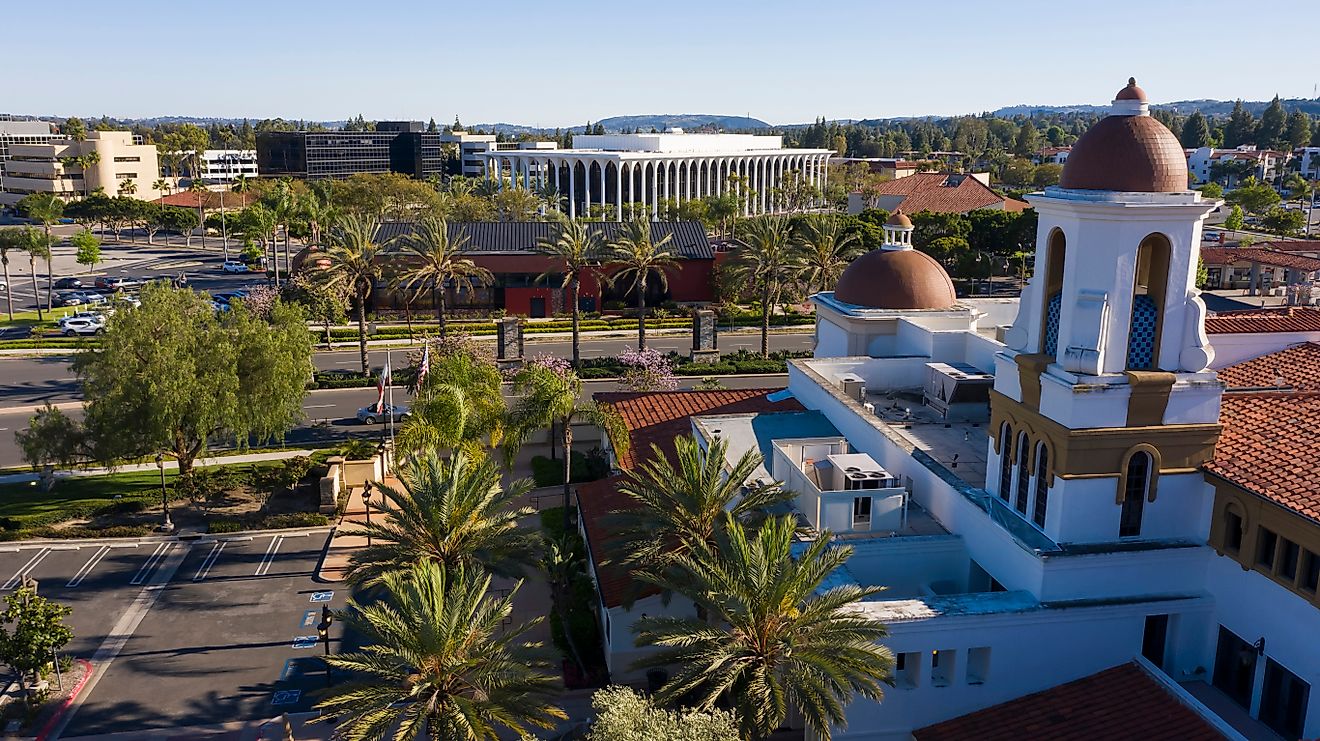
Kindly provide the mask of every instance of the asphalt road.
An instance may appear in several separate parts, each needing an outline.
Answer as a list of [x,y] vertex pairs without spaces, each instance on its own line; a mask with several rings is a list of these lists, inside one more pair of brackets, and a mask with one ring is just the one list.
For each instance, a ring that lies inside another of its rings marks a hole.
[[[38,580],[40,593],[73,607],[68,621],[76,636],[67,653],[94,661],[95,671],[61,736],[66,737],[177,726],[186,717],[190,726],[268,718],[284,710],[306,711],[314,701],[310,694],[326,683],[317,658],[323,650],[319,644],[295,647],[297,636],[316,636],[320,603],[311,601],[315,592],[334,591],[328,605],[340,610],[348,597],[342,586],[319,584],[311,580],[329,531],[318,531],[189,541],[151,540],[0,548],[0,593],[9,592],[25,573]],[[331,650],[338,650],[339,625],[331,629]]]

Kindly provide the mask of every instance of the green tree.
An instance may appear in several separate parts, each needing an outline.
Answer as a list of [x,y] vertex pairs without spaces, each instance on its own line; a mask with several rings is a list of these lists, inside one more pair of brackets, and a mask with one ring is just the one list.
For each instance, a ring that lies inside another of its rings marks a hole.
[[137,184],[131,179],[126,179],[121,181],[117,189],[119,196],[131,196],[137,193]]
[[1255,178],[1246,178],[1239,187],[1229,192],[1226,196],[1226,201],[1231,204],[1240,205],[1247,213],[1261,214],[1265,213],[1280,203],[1281,198],[1277,191],[1270,185],[1256,181]]
[[64,210],[64,202],[57,196],[52,193],[34,193],[22,198],[17,205],[20,212],[42,225],[45,236],[42,255],[46,261],[48,281],[47,294],[47,308],[51,307],[53,296],[53,284],[54,280],[51,251],[55,243],[50,228],[62,218]]
[[815,293],[831,289],[837,282],[845,268],[862,252],[862,245],[858,232],[846,230],[843,223],[836,215],[810,217],[801,223],[799,240],[800,248],[801,277],[809,293]]
[[416,224],[412,232],[402,239],[402,246],[409,264],[400,270],[404,288],[416,295],[423,290],[430,290],[442,336],[447,335],[446,294],[451,286],[458,293],[474,291],[478,283],[493,284],[494,276],[490,271],[475,264],[473,260],[463,256],[469,242],[465,233],[456,239],[451,239],[448,225],[443,218],[427,217]]
[[569,509],[571,497],[571,465],[574,424],[590,424],[604,429],[609,436],[617,453],[621,455],[626,451],[628,442],[621,418],[613,409],[583,398],[582,379],[570,368],[559,368],[543,363],[531,363],[518,372],[513,381],[513,390],[516,400],[510,414],[509,433],[506,445],[506,458],[512,459],[512,453],[537,430],[559,428],[563,459],[563,503],[565,528],[569,523]]
[[1233,204],[1222,225],[1231,232],[1235,233],[1243,228],[1245,224],[1245,217],[1241,205]]
[[352,534],[369,537],[372,544],[355,552],[349,560],[348,578],[356,583],[373,584],[394,573],[406,572],[411,565],[432,564],[448,570],[476,567],[499,576],[520,576],[529,566],[537,563],[539,538],[530,530],[519,527],[519,520],[535,512],[529,507],[516,505],[530,491],[531,483],[523,479],[503,488],[501,470],[491,460],[474,460],[461,451],[447,460],[433,449],[404,460],[398,470],[403,489],[376,483],[375,487],[384,500],[373,504],[379,514],[369,523],[354,528]]
[[1288,117],[1285,138],[1290,149],[1296,149],[1307,146],[1311,142],[1312,128],[1310,116],[1304,111],[1299,109],[1291,112]]
[[582,279],[594,273],[599,274],[602,259],[607,252],[598,232],[592,231],[580,220],[571,220],[561,216],[557,218],[557,230],[554,237],[542,240],[535,248],[538,253],[545,255],[558,264],[538,277],[537,281],[544,281],[555,275],[563,276],[560,287],[569,291],[571,317],[572,349],[572,363],[575,368],[580,365],[580,294]]
[[23,250],[26,240],[22,230],[18,228],[0,228],[0,265],[2,265],[8,316],[9,321],[13,322],[13,302],[12,298],[9,250]]
[[239,306],[218,317],[209,300],[200,294],[153,281],[142,288],[140,308],[117,314],[107,325],[100,344],[77,355],[73,367],[83,386],[86,436],[92,457],[107,464],[161,452],[177,458],[181,477],[188,478],[194,462],[213,441],[225,438],[240,445],[280,438],[302,415],[307,381],[312,377],[312,337],[299,310],[277,302],[267,323]]
[[881,701],[884,684],[892,681],[893,654],[876,641],[888,635],[885,626],[854,607],[882,589],[846,584],[820,591],[823,580],[843,567],[853,552],[852,547],[833,543],[827,534],[814,540],[796,559],[792,554],[798,524],[793,516],[772,517],[753,533],[726,513],[724,530],[713,545],[698,544],[691,553],[674,558],[673,571],[660,578],[646,577],[658,586],[690,597],[708,618],[644,617],[634,623],[635,644],[659,648],[636,663],[639,668],[676,667],[676,673],[655,695],[665,705],[684,699],[704,711],[726,701],[737,714],[743,738],[766,738],[782,724],[791,707],[800,713],[811,732],[821,739],[831,739],[832,727],[846,727],[846,706],[855,694]]
[[505,187],[494,194],[491,201],[501,221],[510,222],[531,221],[536,220],[539,211],[544,204],[536,194],[515,184],[513,187]]
[[174,206],[164,206],[156,216],[159,220],[160,229],[186,236],[186,243],[190,245],[191,235],[198,225],[197,214],[186,208]]
[[[484,457],[489,449],[502,444],[507,420],[508,407],[502,392],[504,379],[493,360],[470,343],[450,343],[434,342],[429,371],[416,388],[409,418],[400,426],[396,440],[397,447],[406,453],[448,448],[462,450],[474,458]],[[414,369],[418,369],[420,358],[415,352]]]
[[654,741],[661,738],[667,741],[741,741],[736,717],[730,712],[718,709],[704,711],[681,707],[673,710],[656,707],[647,697],[628,687],[612,686],[596,692],[592,697],[592,705],[597,713],[585,741]]
[[654,276],[663,290],[667,290],[668,283],[667,272],[676,267],[676,258],[669,245],[673,234],[668,234],[658,241],[653,238],[652,223],[644,219],[635,219],[625,225],[623,233],[611,246],[609,261],[614,270],[610,280],[623,280],[629,284],[629,291],[636,290],[638,298],[638,350],[644,350],[646,345],[645,322],[647,311],[647,292],[650,279]]
[[282,286],[281,296],[283,300],[302,307],[308,318],[322,324],[327,349],[331,349],[333,340],[330,327],[345,320],[347,308],[347,296],[342,286],[337,288],[312,280],[307,273],[294,276]]
[[379,243],[374,239],[378,226],[377,222],[364,220],[356,216],[345,216],[330,233],[329,244],[324,254],[327,265],[319,269],[324,283],[331,288],[341,288],[353,296],[357,318],[361,367],[364,376],[370,373],[367,345],[366,311],[368,301],[378,281],[382,279],[381,256],[391,240]]
[[1284,145],[1287,123],[1287,115],[1277,94],[1276,94],[1261,116],[1256,132],[1256,142],[1259,147],[1264,148],[1277,149]]
[[1030,185],[1034,179],[1036,168],[1029,160],[1022,158],[1016,158],[1009,161],[1003,170],[1002,177],[1004,184],[1021,187]]
[[761,216],[750,221],[745,229],[741,244],[731,260],[732,275],[750,289],[757,292],[760,304],[761,322],[761,354],[764,359],[769,357],[769,333],[770,317],[784,290],[801,273],[802,264],[795,249],[791,226],[786,218],[781,216]]
[[1279,207],[1274,207],[1261,219],[1261,226],[1269,232],[1283,236],[1298,236],[1306,224],[1306,215],[1304,211],[1287,209]]
[[1241,100],[1237,100],[1230,115],[1224,130],[1224,146],[1230,148],[1252,143],[1255,133],[1255,120],[1251,113],[1246,111]]
[[78,142],[85,141],[87,137],[87,128],[85,122],[81,119],[77,117],[69,117],[60,127],[61,132],[70,139]]
[[29,683],[37,678],[39,672],[54,660],[56,652],[65,647],[73,638],[72,630],[62,622],[73,611],[70,607],[57,603],[37,594],[35,588],[22,583],[13,593],[5,597],[6,609],[0,616],[0,659],[15,676],[30,706],[33,700]]
[[1215,200],[1223,198],[1223,188],[1220,184],[1213,182],[1208,182],[1205,184],[1195,189],[1202,193],[1204,199]]
[[39,321],[44,320],[42,305],[37,279],[36,264],[37,259],[44,259],[48,266],[48,289],[46,306],[50,307],[52,294],[50,290],[53,280],[49,266],[52,259],[52,243],[50,237],[38,230],[29,227],[22,230],[22,248],[28,255],[32,284]]
[[538,670],[548,666],[541,644],[527,641],[523,635],[542,619],[505,627],[512,613],[512,602],[521,582],[505,597],[489,596],[490,577],[475,570],[446,571],[436,563],[416,564],[410,572],[389,574],[382,579],[384,593],[379,602],[362,604],[352,600],[344,614],[350,628],[361,637],[362,650],[332,655],[325,660],[331,668],[354,675],[352,681],[334,686],[316,706],[324,714],[318,719],[337,723],[335,736],[346,741],[436,739],[460,741],[495,741],[503,728],[521,735],[527,727],[549,728],[567,716],[550,701],[557,692],[556,677]]
[[70,468],[84,456],[85,446],[82,436],[82,429],[78,423],[48,401],[43,408],[39,409],[29,420],[27,429],[15,431],[15,438],[23,458],[34,470],[41,471],[43,488],[48,491],[54,486],[53,468],[57,466]]
[[94,234],[89,230],[84,229],[71,237],[70,242],[76,249],[76,262],[90,269],[94,269],[95,265],[99,263],[101,258],[100,243]]
[[1207,119],[1198,109],[1192,113],[1185,121],[1181,131],[1180,142],[1184,148],[1193,149],[1212,146],[1212,139]]
[[1036,166],[1032,178],[1032,185],[1042,188],[1058,184],[1062,174],[1063,166],[1052,162],[1049,162]]
[[1014,153],[1020,157],[1030,157],[1036,154],[1039,148],[1039,140],[1038,133],[1032,121],[1028,119],[1023,122],[1017,132],[1014,147]]

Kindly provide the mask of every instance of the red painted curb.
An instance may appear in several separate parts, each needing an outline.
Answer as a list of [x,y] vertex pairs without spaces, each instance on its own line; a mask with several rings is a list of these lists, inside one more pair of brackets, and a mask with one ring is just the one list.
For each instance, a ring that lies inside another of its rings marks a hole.
[[59,709],[46,723],[36,737],[36,741],[45,741],[58,725],[67,711],[92,675],[92,667],[90,662],[85,659],[77,659],[77,661],[85,670],[83,676]]

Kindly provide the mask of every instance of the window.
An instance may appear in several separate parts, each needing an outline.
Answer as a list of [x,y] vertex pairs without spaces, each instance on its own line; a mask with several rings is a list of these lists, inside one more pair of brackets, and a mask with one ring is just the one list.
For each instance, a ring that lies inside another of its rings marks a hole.
[[1272,574],[1275,565],[1278,540],[1277,534],[1262,526],[1258,532],[1256,555],[1256,564]]
[[1170,244],[1163,235],[1153,234],[1142,241],[1137,251],[1128,342],[1127,367],[1134,370],[1157,368],[1160,335],[1169,264]]
[[1061,298],[1064,279],[1064,267],[1066,252],[1066,239],[1064,233],[1056,228],[1050,233],[1046,255],[1043,314],[1041,325],[1041,353],[1053,356],[1057,356],[1058,335],[1061,307]]
[[1030,475],[1028,458],[1029,448],[1027,435],[1023,433],[1018,437],[1017,452],[1017,481],[1015,507],[1019,513],[1026,515],[1030,485]]
[[864,497],[855,497],[853,503],[853,517],[852,528],[855,530],[869,530],[871,525],[872,497],[866,496]]
[[1044,529],[1046,520],[1049,490],[1048,473],[1048,449],[1042,442],[1037,451],[1035,485],[1035,496],[1032,515],[1032,521],[1039,527]]
[[1168,634],[1169,618],[1168,614],[1146,615],[1142,643],[1142,656],[1158,667],[1163,668]]
[[1260,720],[1272,729],[1286,738],[1299,738],[1303,733],[1309,696],[1309,684],[1271,659],[1267,659],[1259,715]]
[[985,684],[989,677],[991,651],[991,647],[980,647],[968,649],[967,683],[973,685]]
[[1300,558],[1300,549],[1297,543],[1290,541],[1292,540],[1282,539],[1281,555],[1279,571],[1279,576],[1291,583],[1296,580]]
[[1119,537],[1135,537],[1140,535],[1143,511],[1150,480],[1151,458],[1149,453],[1142,451],[1133,454],[1128,462],[1124,485],[1124,496],[1121,507]]
[[1243,521],[1241,516],[1235,512],[1229,510],[1225,512],[1224,521],[1224,547],[1226,551],[1237,554],[1240,551],[1242,543],[1243,531]]
[[952,683],[956,673],[956,651],[951,649],[945,649],[932,652],[931,663],[932,667],[931,676],[932,686],[939,687],[947,687]]
[[920,683],[920,672],[923,654],[919,652],[910,652],[908,653],[898,653],[896,657],[895,670],[895,683],[898,688],[911,689],[918,687]]
[[1009,500],[1012,481],[1011,430],[1008,424],[1004,423],[1001,428],[1000,445],[1000,468],[999,497],[1005,501]]

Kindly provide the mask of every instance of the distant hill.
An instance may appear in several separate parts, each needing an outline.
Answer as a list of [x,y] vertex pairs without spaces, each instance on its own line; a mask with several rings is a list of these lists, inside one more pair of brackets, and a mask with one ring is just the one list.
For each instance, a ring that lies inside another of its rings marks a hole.
[[[712,114],[653,114],[610,117],[597,121],[609,133],[634,130],[648,132],[654,129],[662,132],[670,128],[681,128],[692,131],[701,130],[744,130],[767,129],[772,126],[763,120],[741,116],[731,116]],[[554,132],[555,128],[537,127],[506,123],[473,124],[470,128],[515,135],[520,134],[539,135]],[[584,130],[584,125],[558,129],[581,134]]]
[[[1109,106],[1083,105],[1060,106],[1024,104],[1000,108],[992,112],[993,115],[1006,118],[1025,115],[1057,113],[1106,113]],[[1208,117],[1228,117],[1236,102],[1204,99],[1151,104],[1153,108],[1175,111],[1182,114],[1189,114],[1198,110]],[[1301,110],[1313,116],[1320,115],[1320,99],[1280,99],[1287,111]],[[1243,108],[1257,117],[1269,106],[1269,101],[1243,101]]]

